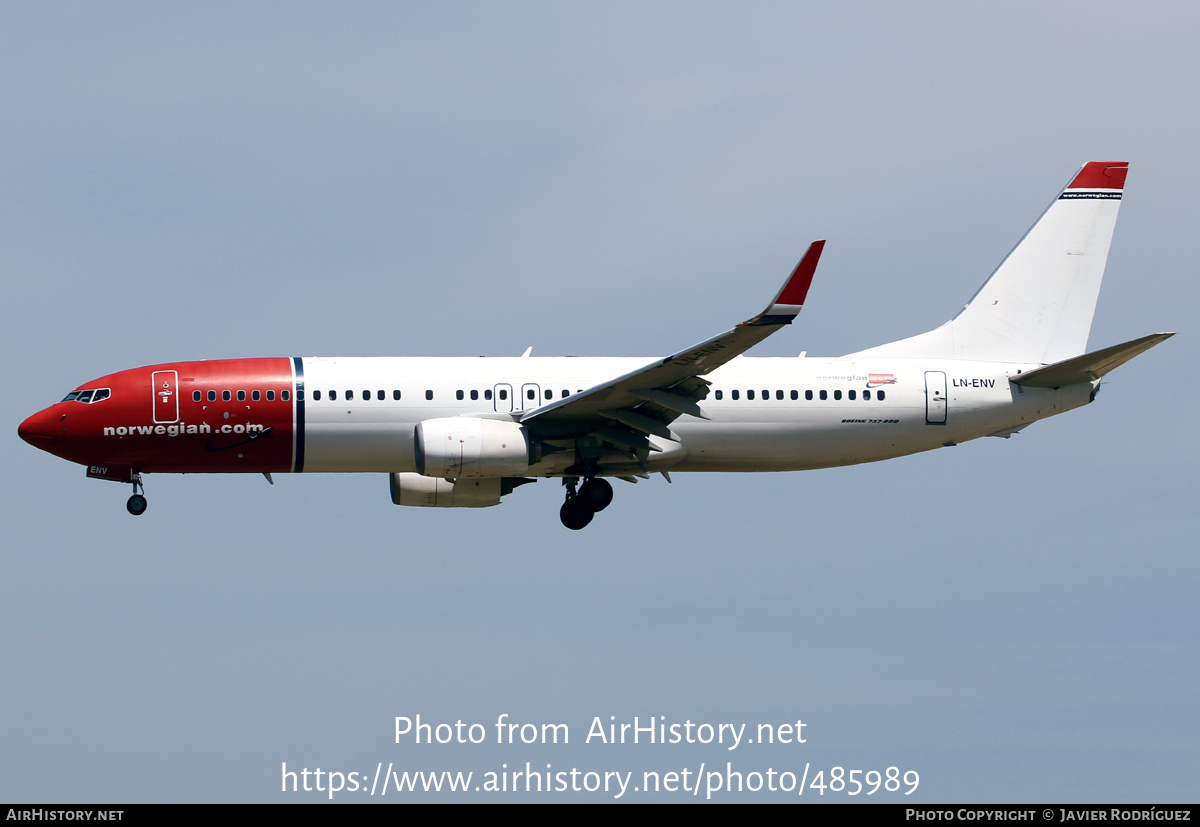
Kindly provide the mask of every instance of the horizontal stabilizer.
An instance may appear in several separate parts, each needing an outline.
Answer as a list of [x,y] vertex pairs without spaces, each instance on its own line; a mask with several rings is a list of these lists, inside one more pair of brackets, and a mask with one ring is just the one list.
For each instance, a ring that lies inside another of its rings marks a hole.
[[1174,335],[1174,333],[1157,333],[1049,365],[1011,378],[1013,384],[1031,387],[1054,388],[1092,381],[1105,375],[1112,370]]

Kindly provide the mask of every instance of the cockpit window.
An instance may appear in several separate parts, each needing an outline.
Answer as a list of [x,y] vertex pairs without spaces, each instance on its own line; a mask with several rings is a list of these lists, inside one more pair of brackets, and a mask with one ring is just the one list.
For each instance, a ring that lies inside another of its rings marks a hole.
[[110,397],[110,389],[105,388],[97,389],[78,390],[70,392],[62,401],[76,401],[87,404],[97,402]]

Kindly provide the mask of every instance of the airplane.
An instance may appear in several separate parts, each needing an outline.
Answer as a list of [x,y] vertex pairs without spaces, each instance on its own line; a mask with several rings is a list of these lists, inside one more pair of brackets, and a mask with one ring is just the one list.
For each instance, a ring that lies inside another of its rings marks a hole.
[[86,467],[88,477],[133,485],[126,510],[138,516],[146,510],[144,473],[260,473],[272,484],[275,473],[355,472],[388,474],[393,504],[425,507],[489,507],[523,484],[558,477],[566,490],[559,517],[566,529],[581,530],[614,499],[610,478],[630,482],[678,472],[757,472],[806,470],[883,460],[990,436],[1008,438],[1034,422],[1093,402],[1105,374],[1175,334],[1156,333],[1089,353],[1085,350],[1129,164],[1094,160],[1083,166],[958,314],[932,331],[834,358],[751,358],[742,354],[794,320],[804,305],[825,241],[814,241],[764,312],[695,346],[661,358],[530,357],[356,358],[287,357],[178,362],[122,370],[81,385],[19,426],[19,436],[33,446]]

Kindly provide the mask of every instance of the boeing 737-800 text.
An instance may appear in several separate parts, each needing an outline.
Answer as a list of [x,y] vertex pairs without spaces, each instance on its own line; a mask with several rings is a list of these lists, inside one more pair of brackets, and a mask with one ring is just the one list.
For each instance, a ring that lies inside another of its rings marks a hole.
[[987,436],[1009,436],[1033,422],[1092,402],[1105,374],[1173,334],[1158,333],[1085,354],[1087,341],[1127,171],[1124,162],[1086,163],[958,315],[933,331],[836,358],[740,358],[747,350],[793,320],[803,306],[824,242],[814,242],[766,310],[724,334],[664,358],[265,358],[168,363],[126,370],[86,383],[20,425],[20,436],[34,446],[87,467],[88,477],[132,483],[129,513],[144,513],[143,473],[250,473],[377,472],[389,474],[392,502],[408,506],[477,507],[496,505],[519,485],[544,477],[561,478],[567,494],[559,514],[565,527],[580,530],[613,500],[612,478],[633,482],[655,473],[790,471],[878,461]]

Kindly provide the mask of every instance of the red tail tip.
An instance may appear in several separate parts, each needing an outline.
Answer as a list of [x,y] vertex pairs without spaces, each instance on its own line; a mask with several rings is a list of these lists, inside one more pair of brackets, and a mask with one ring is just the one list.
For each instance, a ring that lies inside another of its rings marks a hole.
[[1072,182],[1068,185],[1067,189],[1123,189],[1128,169],[1128,162],[1108,161],[1093,161],[1085,164]]

